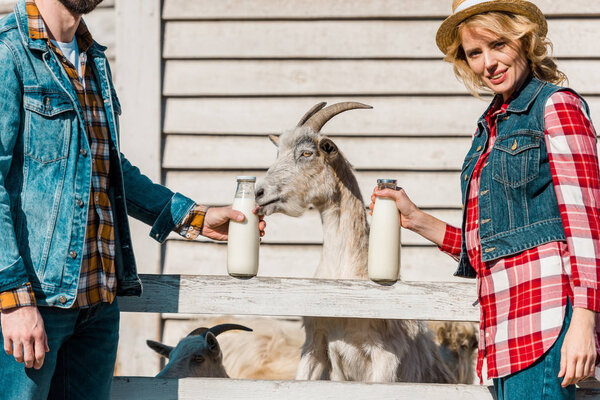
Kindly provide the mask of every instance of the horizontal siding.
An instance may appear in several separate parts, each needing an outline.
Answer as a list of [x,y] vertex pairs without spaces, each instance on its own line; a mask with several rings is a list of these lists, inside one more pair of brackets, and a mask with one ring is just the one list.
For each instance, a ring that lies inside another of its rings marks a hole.
[[[227,275],[227,245],[219,243],[195,242],[180,240],[167,240],[163,273],[171,274]],[[321,245],[276,245],[264,244],[260,246],[259,257],[259,271],[258,276],[270,277],[307,278],[313,277],[318,266],[321,252]],[[402,280],[409,281],[442,281],[469,282],[468,280],[454,277],[453,274],[457,266],[457,262],[433,246],[425,247],[416,247],[404,246],[401,250],[401,256],[400,267]]]
[[[189,61],[174,60],[166,62],[164,78],[164,96],[216,96],[226,94],[230,96],[317,96],[394,95],[417,95],[468,94],[464,86],[454,75],[451,65],[435,60],[254,60],[225,61],[221,60],[199,60]],[[569,76],[569,86],[583,94],[600,94],[600,60],[564,60],[559,62],[560,69]]]
[[[450,171],[436,172],[411,172],[391,170],[389,171],[358,171],[356,175],[363,198],[366,203],[370,202],[370,195],[378,178],[395,178],[406,191],[414,202],[423,208],[460,208],[461,202],[459,180],[459,173]],[[232,204],[236,185],[235,177],[241,175],[255,175],[260,180],[265,174],[264,170],[205,171],[167,171],[165,175],[165,184],[173,190],[186,194],[201,204],[218,205]]]
[[[316,18],[320,19],[339,18],[441,18],[450,14],[452,2],[443,0],[372,0],[368,1],[360,0],[329,0],[325,2],[318,0],[245,0],[241,2],[234,0],[196,0],[191,2],[187,0],[164,0],[163,18],[184,20],[193,19],[255,19]],[[532,0],[547,16],[566,16],[600,14],[600,3],[588,0],[571,0],[567,1],[545,0]]]
[[[440,22],[423,20],[395,21],[380,20],[376,21],[301,21],[297,22],[279,21],[203,22],[166,22],[163,54],[165,58],[384,58],[432,58],[439,59],[443,56],[435,43],[435,35]],[[600,53],[600,32],[597,19],[591,18],[561,19],[549,21],[549,37],[554,43],[554,54],[559,57],[597,57]],[[190,38],[202,38],[202,40],[190,40]]]
[[[473,97],[439,96],[427,96],[377,97],[357,96],[335,97],[317,97],[235,98],[166,98],[165,103],[164,133],[214,134],[237,135],[248,134],[253,135],[279,133],[294,126],[307,109],[321,101],[326,101],[330,104],[349,100],[362,102],[373,106],[373,110],[363,111],[350,111],[333,119],[323,128],[323,132],[331,136],[344,135],[401,135],[472,136],[476,126],[476,121],[488,105],[489,100],[480,100]],[[600,121],[600,97],[587,95],[586,99],[590,105],[593,121]]]
[[[418,170],[460,170],[466,152],[470,144],[470,137],[449,138],[384,137],[337,137],[335,143],[357,170],[399,169]],[[169,135],[166,140],[163,163],[163,167],[171,169],[181,168],[204,169],[234,169],[267,168],[276,160],[276,148],[266,137],[240,136],[211,136]],[[368,113],[368,110],[354,111]]]

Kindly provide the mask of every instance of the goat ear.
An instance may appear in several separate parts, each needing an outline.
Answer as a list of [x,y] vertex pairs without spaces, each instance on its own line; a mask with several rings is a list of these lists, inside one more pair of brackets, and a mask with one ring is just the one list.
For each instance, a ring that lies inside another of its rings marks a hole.
[[213,357],[217,357],[221,352],[219,344],[216,338],[212,332],[207,332],[205,337],[208,350]]
[[275,135],[270,135],[268,136],[270,140],[275,146],[279,146],[279,136]]
[[325,155],[328,158],[332,157],[338,154],[338,149],[334,142],[331,139],[327,138],[322,138],[319,143],[319,148]]
[[168,358],[170,354],[173,349],[173,347],[162,344],[162,343],[151,340],[147,340],[146,342],[149,347],[162,356]]

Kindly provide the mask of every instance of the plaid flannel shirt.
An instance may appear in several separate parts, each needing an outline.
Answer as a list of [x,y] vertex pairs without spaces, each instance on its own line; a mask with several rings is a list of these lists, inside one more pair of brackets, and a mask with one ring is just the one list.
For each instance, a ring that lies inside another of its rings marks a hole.
[[[26,5],[30,37],[37,39],[46,39],[50,48],[54,51],[66,72],[76,92],[84,113],[86,131],[91,150],[89,155],[92,159],[92,182],[89,200],[86,236],[76,300],[74,307],[89,307],[102,302],[112,303],[116,294],[115,255],[115,242],[112,209],[108,195],[110,159],[109,152],[110,138],[103,101],[97,85],[93,68],[87,62],[86,52],[93,43],[93,39],[84,22],[81,20],[75,35],[79,49],[82,78],[78,74],[77,69],[50,40],[42,17],[34,2],[28,1]],[[30,283],[20,287],[0,294],[0,312],[17,307],[35,305],[35,297]],[[192,210],[174,230],[188,239],[196,239],[202,229],[206,208],[196,205]],[[77,204],[83,208],[83,200],[78,200]]]
[[[481,312],[477,373],[481,380],[483,359],[487,358],[487,378],[503,377],[528,367],[553,345],[562,328],[568,297],[574,306],[600,311],[600,295],[598,284],[600,277],[600,176],[594,128],[579,98],[570,92],[556,92],[548,101],[545,108],[546,141],[554,186],[566,236],[566,242],[552,242],[492,262],[482,263],[478,224],[478,197],[480,176],[496,137],[496,116],[507,109],[508,104],[493,106],[486,117],[490,130],[488,148],[480,157],[474,171],[467,199],[465,237],[468,257],[477,273],[478,294]],[[461,254],[461,230],[447,224],[442,250],[456,258]]]

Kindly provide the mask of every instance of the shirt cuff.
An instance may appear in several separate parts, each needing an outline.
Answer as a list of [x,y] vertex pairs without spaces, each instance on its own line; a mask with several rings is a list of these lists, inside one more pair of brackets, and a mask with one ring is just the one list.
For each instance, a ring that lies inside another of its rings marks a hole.
[[446,223],[446,228],[444,238],[442,245],[438,247],[441,251],[455,257],[461,256],[460,255],[462,247],[462,235],[461,229],[452,226]]
[[190,240],[194,240],[201,234],[204,223],[204,220],[208,207],[203,206],[196,204],[191,210],[184,218],[183,221],[173,230],[183,237]]
[[35,306],[36,304],[35,296],[30,283],[29,283],[17,288],[0,293],[0,312],[3,312],[12,309],[20,307],[29,306]]
[[574,287],[574,302],[573,307],[578,307],[587,309],[591,310],[595,312],[600,312],[600,290],[591,288],[583,287]]

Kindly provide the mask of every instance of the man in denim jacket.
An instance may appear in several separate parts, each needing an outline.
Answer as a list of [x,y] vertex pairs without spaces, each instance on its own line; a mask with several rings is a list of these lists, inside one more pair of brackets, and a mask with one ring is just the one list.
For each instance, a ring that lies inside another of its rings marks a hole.
[[200,234],[218,240],[226,240],[229,219],[244,220],[244,215],[228,207],[205,209],[186,197],[151,182],[120,153],[118,116],[121,112],[103,47],[94,42],[80,16],[95,9],[100,0],[26,0],[19,0],[14,12],[0,21],[0,186],[0,339],[4,352],[0,352],[0,399],[108,398],[117,349],[119,312],[115,299],[116,295],[140,295],[141,288],[132,251],[127,214],[152,226],[150,236],[162,243],[173,230],[188,238],[195,238]]

